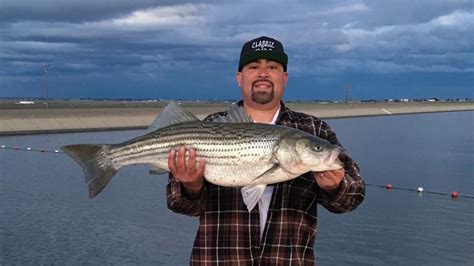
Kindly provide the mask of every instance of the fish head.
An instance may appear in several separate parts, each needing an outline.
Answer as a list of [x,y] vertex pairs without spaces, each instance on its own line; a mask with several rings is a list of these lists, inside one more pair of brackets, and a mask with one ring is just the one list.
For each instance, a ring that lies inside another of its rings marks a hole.
[[325,171],[338,169],[343,168],[343,163],[338,159],[339,154],[343,151],[342,147],[335,145],[323,139],[318,138],[311,135],[303,136],[296,141],[295,146],[295,152],[299,160],[299,164],[307,168],[311,171]]

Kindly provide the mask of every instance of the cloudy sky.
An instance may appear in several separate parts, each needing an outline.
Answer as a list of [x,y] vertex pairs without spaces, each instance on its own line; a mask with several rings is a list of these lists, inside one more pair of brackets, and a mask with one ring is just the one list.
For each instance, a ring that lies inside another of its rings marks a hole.
[[434,97],[447,98],[474,98],[474,12],[472,0],[315,0],[292,1],[261,0],[225,1],[79,0],[2,0],[0,4],[0,97],[43,97],[43,65],[49,64],[49,96],[56,98],[85,98],[230,99],[238,99],[240,95],[235,79],[239,54],[243,42],[262,35],[272,36],[282,41],[289,56],[289,81],[285,99],[344,99],[344,84],[351,84],[351,99],[418,98]]

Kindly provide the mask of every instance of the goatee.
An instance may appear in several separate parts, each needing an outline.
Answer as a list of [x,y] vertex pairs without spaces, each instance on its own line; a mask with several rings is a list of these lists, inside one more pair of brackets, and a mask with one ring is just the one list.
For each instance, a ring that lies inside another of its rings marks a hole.
[[[270,80],[264,79],[261,79],[254,81],[252,85],[251,98],[253,102],[260,104],[265,104],[269,103],[274,100],[274,84]],[[267,82],[271,84],[271,91],[256,91],[255,92],[254,87],[257,82],[259,82],[263,81]]]
[[258,91],[256,92],[252,91],[251,98],[253,102],[260,104],[266,104],[271,102],[274,98],[274,92],[272,88],[271,92]]

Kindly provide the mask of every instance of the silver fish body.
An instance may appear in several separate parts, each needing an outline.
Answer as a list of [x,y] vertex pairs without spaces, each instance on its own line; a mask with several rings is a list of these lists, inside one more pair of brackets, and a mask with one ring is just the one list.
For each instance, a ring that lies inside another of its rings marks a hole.
[[[153,169],[159,169],[163,172],[169,171],[168,164],[168,155],[171,150],[183,146],[195,149],[197,161],[203,158],[206,162],[205,179],[209,182],[217,185],[235,187],[243,187],[242,192],[244,200],[250,211],[258,200],[266,185],[289,180],[309,171],[320,171],[337,169],[342,167],[341,162],[336,158],[342,149],[321,139],[301,131],[287,127],[238,121],[218,122],[201,122],[187,113],[186,121],[169,121],[155,130],[147,134],[119,144],[105,145],[91,145],[83,144],[66,146],[61,148],[84,168],[90,197],[94,197],[106,186],[110,179],[121,167],[132,164],[150,164]],[[181,107],[174,105],[169,108],[171,118],[175,111]]]

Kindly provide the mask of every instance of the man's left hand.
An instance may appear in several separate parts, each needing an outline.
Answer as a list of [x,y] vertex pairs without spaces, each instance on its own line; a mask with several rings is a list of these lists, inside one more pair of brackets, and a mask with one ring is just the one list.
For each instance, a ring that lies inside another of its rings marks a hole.
[[315,179],[320,188],[326,191],[326,192],[330,192],[337,188],[344,177],[345,173],[344,169],[339,169],[320,172],[314,172]]

